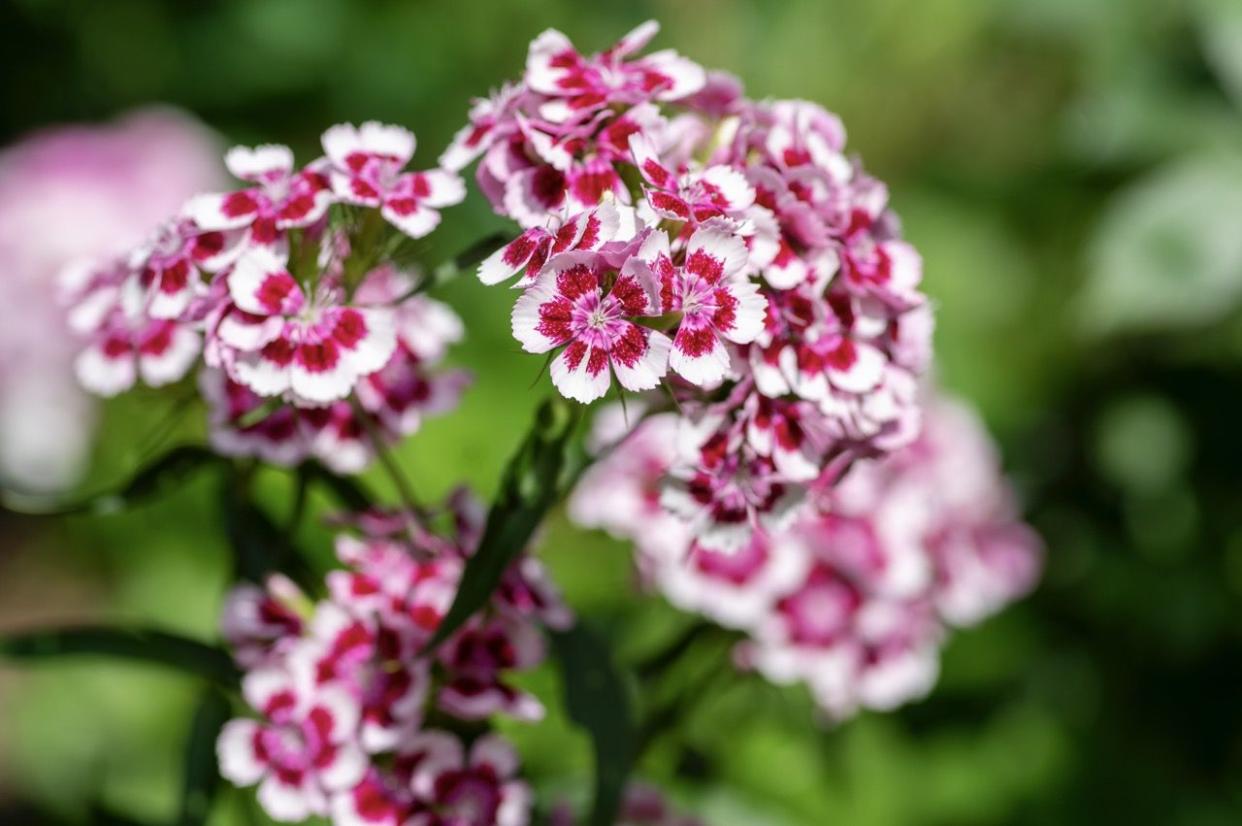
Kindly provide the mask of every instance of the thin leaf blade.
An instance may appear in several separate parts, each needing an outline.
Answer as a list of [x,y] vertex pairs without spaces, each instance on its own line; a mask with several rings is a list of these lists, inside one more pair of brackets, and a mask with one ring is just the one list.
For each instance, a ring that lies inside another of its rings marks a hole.
[[220,648],[180,635],[153,629],[92,626],[78,626],[14,633],[0,636],[0,657],[22,662],[35,662],[75,656],[105,656],[164,666],[206,679],[226,688],[235,688],[240,680],[240,673],[230,656]]
[[587,822],[590,826],[611,826],[616,822],[636,750],[636,740],[631,703],[623,675],[618,671],[603,639],[580,623],[570,630],[552,633],[553,649],[561,666],[565,706],[570,718],[588,733],[592,742],[595,775],[592,807]]
[[497,498],[489,512],[479,547],[467,562],[455,599],[426,650],[431,652],[485,605],[515,557],[526,547],[539,524],[572,483],[580,464],[573,440],[579,417],[578,411],[559,395],[545,401],[537,412],[534,426],[506,468]]
[[177,821],[178,826],[201,826],[207,820],[221,783],[216,753],[216,744],[221,730],[232,714],[229,703],[218,691],[208,690],[203,696],[195,713],[186,745],[182,792]]

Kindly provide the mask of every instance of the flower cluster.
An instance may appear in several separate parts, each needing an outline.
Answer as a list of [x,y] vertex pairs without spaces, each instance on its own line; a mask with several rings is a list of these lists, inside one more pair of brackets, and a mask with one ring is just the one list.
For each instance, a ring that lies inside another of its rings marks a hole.
[[[331,817],[333,823],[435,826],[524,826],[528,821],[530,790],[518,777],[515,751],[495,734],[480,733],[487,719],[499,713],[527,721],[541,718],[544,709],[534,697],[510,685],[508,675],[541,663],[545,648],[540,626],[566,628],[573,620],[535,558],[522,556],[508,571],[492,601],[429,656],[423,653],[453,600],[466,561],[477,547],[482,527],[482,507],[470,494],[459,490],[441,513],[413,517],[404,513],[368,512],[357,516],[337,539],[336,552],[344,568],[326,576],[327,598],[313,603],[289,580],[275,575],[266,586],[240,585],[229,597],[221,628],[246,672],[242,694],[259,719],[236,719],[226,725],[217,743],[222,775],[239,786],[259,785],[258,800],[273,819],[297,822],[313,815]],[[429,526],[441,520],[452,527],[439,533]]]
[[623,391],[651,391],[662,385],[690,426],[681,460],[669,470],[665,501],[713,549],[738,552],[763,530],[779,529],[800,505],[831,484],[855,458],[886,453],[907,443],[917,429],[918,377],[929,359],[931,326],[929,304],[920,292],[921,258],[900,236],[884,187],[844,154],[845,133],[839,119],[810,102],[747,100],[731,77],[712,75],[672,51],[638,54],[657,30],[648,22],[599,55],[584,56],[560,32],[546,31],[531,44],[524,79],[475,104],[469,121],[440,162],[457,170],[478,158],[477,182],[496,210],[524,227],[522,233],[480,265],[480,280],[495,285],[520,274],[511,330],[526,352],[549,355],[551,381],[564,396],[587,404],[607,395],[614,375]]
[[212,135],[193,119],[171,110],[150,109],[133,112],[111,124],[63,127],[37,133],[0,153],[0,305],[7,308],[0,330],[0,483],[19,488],[52,492],[70,487],[80,471],[89,441],[93,407],[74,379],[72,364],[77,351],[58,303],[56,277],[63,268],[77,260],[114,253],[140,241],[147,230],[198,190],[217,185],[222,176]]
[[423,416],[451,410],[465,384],[464,374],[431,370],[450,344],[462,338],[462,324],[450,309],[420,294],[418,277],[397,267],[392,257],[402,237],[422,238],[439,224],[439,210],[464,198],[462,179],[446,170],[404,171],[415,149],[415,136],[403,128],[370,122],[358,127],[338,124],[322,135],[323,156],[299,170],[288,147],[273,145],[229,150],[226,166],[246,186],[228,193],[197,195],[141,245],[122,256],[73,267],[63,278],[71,327],[88,342],[77,360],[78,379],[90,390],[109,397],[139,382],[158,387],[179,381],[201,360],[200,387],[209,403],[213,445],[222,453],[289,465],[313,456],[339,472],[356,472],[368,463],[373,447],[369,431],[391,440],[415,432]]
[[[805,682],[827,714],[839,719],[860,708],[889,709],[925,694],[937,676],[939,647],[948,628],[976,623],[1027,591],[1036,580],[1040,559],[1039,539],[1018,518],[1011,491],[1000,476],[994,448],[974,413],[957,403],[937,398],[928,404],[924,429],[916,441],[882,461],[859,463],[832,489],[819,492],[811,505],[782,529],[758,532],[738,551],[726,554],[702,543],[701,537],[661,507],[661,488],[676,460],[679,423],[671,413],[648,416],[586,474],[570,501],[570,516],[581,524],[601,528],[635,543],[643,576],[676,605],[746,635],[738,650],[739,661],[778,683]],[[615,410],[600,425],[601,431],[615,430]]]

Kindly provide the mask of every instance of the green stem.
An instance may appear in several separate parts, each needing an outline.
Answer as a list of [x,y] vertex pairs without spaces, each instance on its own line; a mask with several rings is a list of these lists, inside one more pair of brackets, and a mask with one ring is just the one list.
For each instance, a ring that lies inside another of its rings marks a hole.
[[367,209],[362,212],[362,220],[356,233],[350,237],[350,253],[344,264],[344,282],[347,294],[351,296],[366,274],[375,266],[381,251],[379,241],[385,226],[385,222],[378,209]]
[[422,516],[425,512],[417,503],[412,487],[391,455],[380,431],[370,413],[366,411],[356,397],[350,399],[356,416],[366,433],[378,460],[392,482],[404,509],[411,514]]

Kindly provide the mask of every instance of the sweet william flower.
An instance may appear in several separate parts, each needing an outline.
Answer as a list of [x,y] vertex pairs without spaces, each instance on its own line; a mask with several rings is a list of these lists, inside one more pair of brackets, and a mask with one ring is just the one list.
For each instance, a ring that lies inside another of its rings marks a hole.
[[226,368],[232,377],[264,397],[290,392],[298,399],[321,404],[347,397],[359,378],[381,369],[393,354],[397,342],[391,311],[342,305],[330,289],[308,296],[274,251],[258,246],[239,258],[228,276],[229,295],[239,316],[225,317],[215,334],[237,352]]
[[219,737],[217,749],[222,776],[239,786],[259,785],[258,798],[266,813],[280,822],[298,822],[314,815],[328,815],[331,794],[354,787],[364,776],[367,765],[365,754],[354,740],[358,719],[358,707],[345,690],[337,687],[314,687],[304,684],[284,668],[274,667],[249,672],[243,681],[243,693],[249,705],[263,715],[264,721],[237,719],[226,724]]
[[286,230],[311,226],[323,218],[334,198],[330,182],[322,163],[295,172],[292,152],[287,146],[268,144],[252,148],[240,146],[232,148],[225,156],[225,165],[234,176],[256,186],[227,193],[203,195],[192,198],[185,208],[186,215],[202,229],[244,231],[244,243],[248,246],[283,244]]
[[588,404],[607,393],[614,371],[622,387],[636,391],[654,389],[666,372],[671,343],[665,334],[637,325],[634,320],[652,314],[652,301],[634,273],[618,272],[598,255],[571,251],[550,260],[540,278],[516,301],[511,322],[514,335],[528,353],[543,353],[562,348],[551,364],[551,377],[558,390],[567,397]]
[[675,221],[700,223],[715,218],[743,218],[745,213],[755,202],[755,191],[744,174],[726,165],[714,165],[693,174],[678,175],[661,161],[649,135],[639,132],[630,137],[629,146],[633,162],[646,182],[646,199],[652,210],[660,217]]
[[408,826],[526,826],[530,818],[531,794],[528,786],[515,778],[519,761],[512,747],[496,735],[485,735],[474,742],[468,750],[456,736],[443,731],[429,730],[418,735],[404,754],[414,765],[411,784],[416,800],[416,811]]
[[652,39],[660,28],[655,21],[648,21],[632,31],[603,53],[589,57],[582,56],[565,35],[553,29],[546,30],[531,43],[524,80],[529,88],[549,98],[539,109],[541,117],[556,123],[587,118],[599,111],[615,104],[633,104],[648,100],[675,101],[692,95],[702,89],[707,76],[701,67],[669,50],[629,60]]
[[75,306],[69,316],[70,326],[88,341],[75,360],[75,373],[82,386],[99,396],[114,396],[133,387],[139,379],[152,388],[169,384],[184,377],[198,357],[201,347],[201,337],[188,326],[171,320],[151,318],[146,311],[146,292],[127,265],[121,262],[113,262],[102,267],[73,268],[65,287]]
[[528,287],[536,281],[550,257],[568,251],[596,251],[619,235],[622,221],[616,205],[609,200],[596,207],[562,219],[558,217],[550,219],[547,226],[532,227],[485,259],[478,269],[478,278],[486,285],[498,284],[519,272],[525,271],[517,286]]
[[647,261],[659,296],[660,314],[674,313],[680,315],[669,356],[669,367],[695,385],[710,387],[718,385],[729,370],[730,354],[725,342],[749,343],[762,331],[767,303],[756,284],[741,276],[746,267],[747,250],[741,238],[713,229],[699,229],[690,237],[685,250],[684,261],[679,267],[673,264],[666,234],[657,230],[649,235],[638,254],[639,259]]
[[322,141],[325,153],[331,164],[331,182],[336,195],[344,202],[379,209],[384,218],[402,232],[414,238],[424,237],[440,223],[439,209],[459,203],[465,196],[464,184],[455,173],[442,169],[413,172],[402,171],[413,155],[416,143],[414,134],[405,129],[371,121],[356,127],[347,123],[333,126],[324,133]]

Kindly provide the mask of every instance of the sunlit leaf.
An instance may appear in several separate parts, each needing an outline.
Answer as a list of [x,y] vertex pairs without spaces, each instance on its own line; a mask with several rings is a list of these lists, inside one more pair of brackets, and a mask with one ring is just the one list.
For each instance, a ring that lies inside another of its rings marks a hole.
[[1242,301],[1242,233],[1238,228],[1238,216],[1242,214],[1242,159],[1235,157],[1201,157],[1166,168],[1120,194],[1099,227],[1094,243],[1092,266],[1081,309],[1085,327],[1092,333],[1167,330],[1206,324],[1223,318]]

